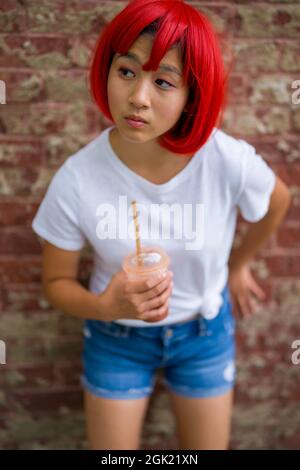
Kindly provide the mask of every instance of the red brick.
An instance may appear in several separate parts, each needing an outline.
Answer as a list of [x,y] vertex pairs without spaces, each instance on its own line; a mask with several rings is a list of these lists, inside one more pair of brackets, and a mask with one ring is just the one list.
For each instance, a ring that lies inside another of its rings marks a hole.
[[299,186],[300,184],[300,163],[295,162],[287,164],[283,165],[284,164],[278,164],[274,163],[272,166],[273,169],[284,182],[289,186],[296,185],[294,186]]
[[[40,170],[39,172],[39,167],[32,167],[23,168],[17,167],[8,167],[1,170],[2,181],[4,181],[4,185],[0,185],[0,196],[11,197],[16,197],[37,196],[45,193],[38,181]],[[34,188],[35,183],[37,187]]]
[[0,275],[2,282],[8,285],[14,283],[39,283],[41,280],[41,275],[42,265],[40,257],[36,259],[26,258],[18,258],[10,257],[9,259],[5,258],[0,261]]
[[7,100],[10,103],[26,102],[30,102],[41,101],[45,99],[45,95],[44,82],[43,78],[38,71],[21,71],[1,71],[1,79],[5,81],[6,87]]
[[31,229],[26,227],[21,228],[23,229],[4,228],[0,229],[0,255],[41,254],[41,246],[37,238]]
[[277,245],[280,247],[285,247],[291,249],[295,248],[300,248],[300,223],[296,223],[292,225],[291,225],[286,222],[286,223],[279,228],[277,232]]
[[254,146],[256,152],[262,156],[266,161],[271,163],[276,169],[276,164],[286,165],[290,165],[291,163],[289,160],[291,151],[295,152],[296,149],[299,149],[297,155],[300,155],[300,147],[299,143],[299,139],[297,135],[292,135],[283,137],[281,135],[277,136],[271,136],[251,137],[247,138],[247,142]]
[[50,412],[59,410],[59,408],[64,406],[74,410],[82,409],[83,404],[82,401],[82,391],[78,388],[71,387],[73,388],[66,388],[57,390],[40,392],[31,390],[25,391],[21,391],[15,390],[11,392],[11,398],[21,405],[30,410],[34,411],[45,411]]
[[[21,284],[19,278],[19,283],[12,284],[12,283],[3,284],[4,288],[2,292],[2,314],[4,311],[11,312],[29,312],[40,311],[40,314],[42,314],[40,302],[42,295],[40,282],[36,284],[27,282],[27,283]],[[48,310],[51,308],[46,306],[42,310]],[[4,277],[3,282],[5,281],[6,277]]]
[[299,221],[300,219],[300,205],[296,205],[292,199],[292,201],[291,205],[286,215],[286,220]]
[[[43,144],[41,141],[30,138],[26,138],[18,139],[10,137],[0,136],[1,156],[0,164],[0,168],[8,168],[13,167],[26,168],[30,168],[36,166],[40,166],[43,160]],[[0,218],[1,216],[1,210],[0,212]]]
[[55,382],[60,386],[65,386],[69,387],[80,386],[80,377],[82,373],[82,365],[77,363],[73,363],[65,364],[56,363],[54,366]]
[[49,133],[61,133],[66,123],[69,111],[65,104],[49,103],[37,103],[33,104],[12,104],[8,106],[0,106],[0,133],[15,135],[41,135]]
[[277,255],[274,255],[270,256],[266,256],[265,259],[266,266],[270,273],[270,276],[287,276],[290,274],[289,269],[289,260],[287,256]]
[[300,255],[296,256],[292,256],[288,258],[288,271],[290,276],[295,276],[299,277],[300,275]]
[[26,12],[24,8],[22,8],[21,2],[16,2],[16,0],[1,0],[0,9],[0,32],[16,32],[23,31],[26,27]]
[[[36,36],[38,37],[31,36],[10,34],[3,38],[4,44],[0,50],[0,67],[29,67],[35,69],[34,59],[50,53],[55,52],[61,55],[67,63],[71,64],[70,59],[68,56],[73,45],[72,39],[67,37],[52,37]],[[44,61],[46,69],[48,62]]]
[[39,206],[39,203],[29,202],[9,198],[10,199],[0,199],[0,226],[18,225],[23,226],[31,226],[31,222],[35,215]]
[[244,76],[240,74],[232,74],[230,78],[230,80],[228,84],[228,103],[234,104],[235,103],[242,103],[246,101],[247,99],[247,84],[245,76]]
[[[35,364],[31,365],[29,364],[24,366],[14,367],[7,365],[3,370],[3,372],[1,368],[0,380],[3,388],[5,387],[7,390],[11,390],[14,386],[10,379],[10,375],[14,374],[20,374],[22,377],[20,382],[17,382],[17,386],[19,390],[23,388],[32,388],[35,386],[38,388],[47,386],[47,387],[55,385],[54,381],[54,377],[53,364],[42,364],[44,365]],[[45,381],[45,385],[41,383]]]

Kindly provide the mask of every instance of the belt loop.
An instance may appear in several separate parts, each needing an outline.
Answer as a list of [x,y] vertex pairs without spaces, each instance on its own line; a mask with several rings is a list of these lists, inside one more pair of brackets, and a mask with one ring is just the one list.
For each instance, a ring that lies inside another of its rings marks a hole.
[[206,336],[206,329],[203,317],[202,316],[200,312],[198,315],[198,336]]
[[121,327],[120,330],[120,336],[123,337],[127,337],[129,336],[129,332],[131,327],[130,327],[126,325],[120,325],[122,324],[118,325]]
[[228,284],[227,282],[223,290],[222,295],[225,301],[230,301],[230,293]]

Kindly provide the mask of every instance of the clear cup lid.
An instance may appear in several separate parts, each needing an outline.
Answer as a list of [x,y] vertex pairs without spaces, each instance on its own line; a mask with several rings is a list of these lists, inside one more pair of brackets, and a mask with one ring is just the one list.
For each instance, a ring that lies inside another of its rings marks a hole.
[[125,257],[123,263],[122,262],[123,268],[126,272],[150,272],[158,270],[164,270],[168,267],[170,260],[169,256],[159,247],[146,247],[142,249],[139,258],[136,253],[132,253]]
[[129,264],[133,266],[140,266],[139,261],[144,266],[156,266],[160,263],[162,259],[162,255],[160,253],[153,251],[150,252],[142,253],[138,256],[137,255],[133,256],[129,259]]

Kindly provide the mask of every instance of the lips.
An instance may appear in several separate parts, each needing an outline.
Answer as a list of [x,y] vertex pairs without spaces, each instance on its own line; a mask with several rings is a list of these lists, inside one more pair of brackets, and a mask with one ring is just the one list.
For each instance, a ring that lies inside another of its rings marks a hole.
[[141,122],[146,123],[147,121],[143,119],[143,118],[136,115],[129,115],[131,116],[127,116],[126,119],[129,119],[137,122]]

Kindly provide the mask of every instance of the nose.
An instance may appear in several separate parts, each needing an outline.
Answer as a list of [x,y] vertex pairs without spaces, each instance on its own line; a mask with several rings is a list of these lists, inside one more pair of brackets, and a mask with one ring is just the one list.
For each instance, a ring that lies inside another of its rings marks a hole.
[[136,81],[136,82],[133,86],[130,96],[129,100],[131,104],[132,104],[137,108],[146,108],[150,106],[150,95],[149,84],[145,81],[147,80],[140,80]]

